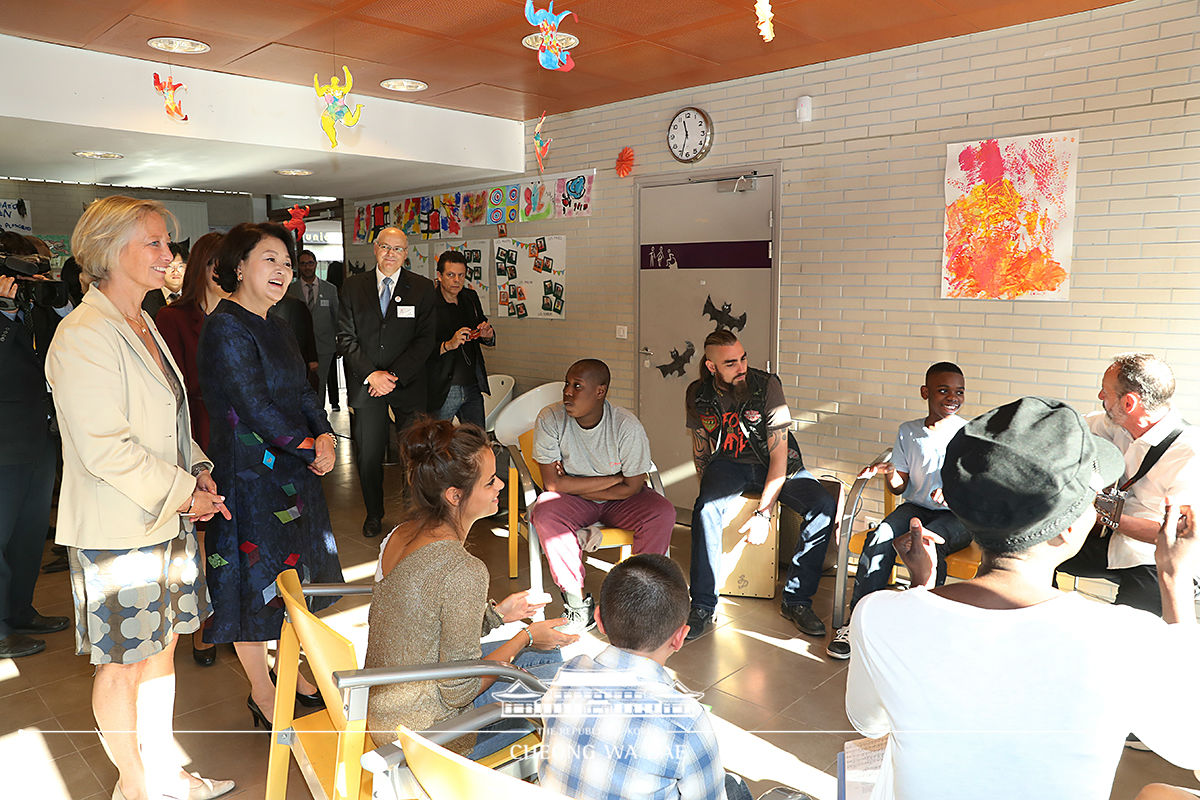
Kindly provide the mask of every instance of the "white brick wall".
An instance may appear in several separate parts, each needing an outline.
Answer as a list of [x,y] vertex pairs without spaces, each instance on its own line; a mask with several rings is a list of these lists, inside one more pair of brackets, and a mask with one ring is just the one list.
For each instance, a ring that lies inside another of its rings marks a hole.
[[[616,177],[611,166],[621,146],[635,148],[637,177],[681,171],[661,143],[666,122],[680,106],[697,104],[712,113],[717,136],[711,153],[696,169],[778,160],[783,164],[780,338],[780,370],[808,465],[846,477],[892,440],[897,423],[924,413],[916,385],[927,364],[944,358],[958,362],[967,374],[968,415],[1031,392],[1064,397],[1082,410],[1093,410],[1100,374],[1113,352],[1152,349],[1174,364],[1179,382],[1177,404],[1192,421],[1200,421],[1200,17],[1198,0],[1139,0],[1086,13],[547,117],[545,129],[554,140],[547,169],[598,168],[592,219],[510,227],[510,233],[550,232],[567,234],[571,273],[569,317],[564,321],[497,321],[501,344],[488,360],[492,371],[513,373],[522,387],[560,378],[566,366],[580,356],[600,356],[614,369],[613,400],[633,408],[636,361],[634,183]],[[1077,128],[1081,130],[1075,249],[1070,303],[941,300],[938,296],[944,209],[942,181],[947,143]],[[814,120],[794,123],[795,98],[813,96]],[[628,342],[612,338],[615,324],[631,326]]]

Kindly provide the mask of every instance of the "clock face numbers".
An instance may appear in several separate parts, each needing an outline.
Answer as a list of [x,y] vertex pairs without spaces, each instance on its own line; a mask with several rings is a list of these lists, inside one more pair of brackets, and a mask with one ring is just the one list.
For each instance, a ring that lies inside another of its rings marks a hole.
[[676,159],[683,162],[690,162],[698,160],[706,155],[711,143],[711,127],[708,118],[699,109],[687,108],[678,112],[672,120],[667,131],[667,142],[669,150]]

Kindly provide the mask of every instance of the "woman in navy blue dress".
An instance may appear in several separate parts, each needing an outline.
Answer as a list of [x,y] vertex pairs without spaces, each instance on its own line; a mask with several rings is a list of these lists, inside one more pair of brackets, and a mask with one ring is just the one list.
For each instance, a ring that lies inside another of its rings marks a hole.
[[[214,477],[224,489],[232,519],[207,527],[207,581],[215,612],[204,637],[213,643],[232,642],[252,687],[248,705],[255,721],[269,725],[262,709],[271,710],[275,693],[267,668],[267,642],[280,636],[284,605],[276,593],[275,580],[280,572],[295,567],[302,582],[339,582],[343,580],[320,478],[333,467],[335,438],[319,398],[306,379],[306,367],[292,332],[267,312],[284,295],[292,279],[294,244],[289,231],[274,223],[242,223],[226,234],[217,257],[216,280],[231,296],[220,302],[206,320],[200,338],[197,358],[202,390],[210,419],[210,457],[215,464]],[[301,675],[298,691],[306,695],[316,691]],[[320,597],[313,602],[314,611],[332,602]]]

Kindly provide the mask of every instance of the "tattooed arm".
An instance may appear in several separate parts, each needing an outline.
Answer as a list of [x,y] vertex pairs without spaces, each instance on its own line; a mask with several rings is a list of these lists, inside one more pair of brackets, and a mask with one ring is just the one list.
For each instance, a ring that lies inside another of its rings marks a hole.
[[706,431],[702,429],[692,429],[693,441],[693,458],[696,471],[698,478],[702,478],[704,471],[711,460],[713,455],[710,440]]

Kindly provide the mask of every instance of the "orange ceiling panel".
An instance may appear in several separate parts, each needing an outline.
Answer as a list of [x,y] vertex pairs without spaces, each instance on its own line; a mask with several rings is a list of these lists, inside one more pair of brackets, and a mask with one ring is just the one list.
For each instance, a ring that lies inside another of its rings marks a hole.
[[[194,28],[133,15],[129,15],[92,40],[88,45],[89,49],[168,64],[177,64],[191,67],[220,69],[226,64],[252,51],[260,46],[258,41],[215,30]],[[186,56],[164,53],[150,48],[146,42],[150,37],[175,36],[199,39],[209,44],[212,49],[207,53]]]
[[451,52],[458,47],[456,42],[422,32],[404,29],[374,21],[344,17],[321,22],[296,32],[281,40],[282,43],[308,49],[349,55],[366,60],[391,65],[415,66],[419,57],[439,51]]
[[95,37],[135,10],[140,3],[136,0],[116,2],[81,3],[76,0],[29,0],[25,2],[5,2],[0,21],[0,31],[16,36],[76,46],[85,46]]

